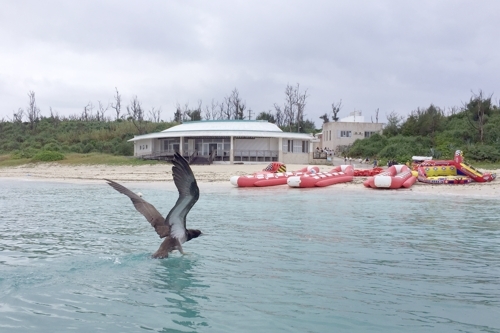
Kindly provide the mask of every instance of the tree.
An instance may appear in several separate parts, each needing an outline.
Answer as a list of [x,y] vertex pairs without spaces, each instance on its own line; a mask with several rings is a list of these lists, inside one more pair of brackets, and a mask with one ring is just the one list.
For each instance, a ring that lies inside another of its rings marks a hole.
[[329,118],[327,113],[325,113],[325,114],[319,117],[319,118],[323,120],[323,123],[327,123],[329,122]]
[[244,114],[246,107],[245,103],[240,98],[238,90],[235,88],[232,92],[230,97],[231,107],[234,119],[242,120],[245,119]]
[[403,119],[400,115],[394,111],[387,115],[387,124],[383,130],[383,134],[388,137],[390,137],[398,135],[400,131],[400,125]]
[[443,111],[439,108],[431,104],[427,109],[418,109],[411,112],[406,121],[400,126],[400,131],[402,135],[409,136],[427,136],[434,138],[439,131],[443,128],[445,119]]
[[342,107],[342,99],[339,99],[341,100],[337,103],[332,103],[331,107],[332,107],[332,119],[335,123],[336,122],[339,120],[338,114],[340,111]]
[[141,104],[137,97],[135,95],[131,101],[129,106],[127,106],[127,112],[129,116],[130,121],[131,120],[138,131],[140,135],[146,133],[146,128],[144,122],[144,112],[142,108]]
[[200,121],[202,120],[201,111],[200,109],[194,109],[189,112],[189,114],[188,114],[192,122],[193,121]]
[[218,102],[217,102],[212,99],[211,104],[210,106],[206,105],[205,108],[205,119],[212,120],[220,119],[220,116],[218,108]]
[[230,95],[225,97],[223,102],[220,106],[219,110],[222,119],[236,119],[240,120],[245,119],[244,112],[246,108],[246,104],[242,100],[239,95],[239,91],[235,88]]
[[479,142],[482,143],[484,142],[485,130],[485,126],[488,120],[492,107],[492,94],[488,98],[484,98],[482,90],[480,90],[478,94],[473,94],[468,103],[464,107],[467,118],[469,124],[477,133]]
[[271,123],[276,123],[276,120],[274,116],[271,111],[267,112],[264,112],[264,111],[260,113],[259,114],[256,118],[256,120],[265,120]]
[[104,104],[100,101],[98,101],[98,107],[96,115],[96,120],[99,121],[105,121],[105,115],[106,111],[109,109],[109,105],[108,103],[105,107]]
[[22,120],[24,116],[24,110],[21,108],[19,108],[17,113],[15,112],[13,112],[13,116],[12,120],[14,124],[15,123],[22,124]]
[[115,120],[116,119],[117,120],[121,119],[120,112],[121,114],[121,96],[119,93],[117,88],[115,86],[116,94],[114,97],[115,101],[115,104],[111,104],[111,107],[115,110],[116,116]]
[[92,120],[93,115],[92,117],[94,107],[91,101],[88,102],[88,103],[84,108],[81,115],[81,120],[85,121],[89,121]]
[[37,106],[36,104],[35,93],[34,91],[30,91],[28,92],[29,102],[28,107],[26,111],[31,130],[34,131],[36,127],[36,123],[40,120],[40,110]]
[[190,103],[186,103],[184,106],[184,110],[181,111],[180,106],[181,105],[177,104],[177,109],[182,115],[182,121],[198,121],[202,120],[201,111],[202,113],[202,101],[200,100],[199,99],[197,108],[193,109],[190,109],[189,104]]
[[282,109],[276,102],[274,105],[278,119],[278,114],[283,117],[282,126],[288,126],[288,129],[291,133],[293,125],[299,133],[302,122],[303,124],[305,106],[308,95],[306,89],[302,94],[300,91],[300,86],[297,82],[296,88],[288,84],[285,90],[285,102]]
[[[375,123],[379,123],[378,122],[379,108],[377,108],[375,112],[375,119],[376,119]],[[373,122],[373,117],[372,119],[372,124]]]
[[182,111],[180,107],[179,103],[177,103],[176,110],[174,114],[174,122],[178,123],[178,124],[182,123]]
[[306,119],[301,123],[300,132],[303,133],[313,133],[313,134],[317,132],[315,124],[312,120]]
[[161,114],[161,107],[157,109],[154,107],[152,107],[148,112],[150,121],[153,122],[160,122]]

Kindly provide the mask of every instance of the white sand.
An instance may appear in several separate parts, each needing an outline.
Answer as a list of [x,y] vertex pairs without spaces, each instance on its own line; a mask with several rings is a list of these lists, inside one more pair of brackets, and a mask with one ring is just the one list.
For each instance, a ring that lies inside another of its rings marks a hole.
[[[6,178],[28,180],[45,180],[71,182],[101,182],[105,177],[119,182],[157,182],[172,181],[171,165],[167,164],[157,165],[125,166],[118,166],[96,165],[88,166],[84,165],[72,166],[61,165],[56,163],[40,163],[38,164],[31,164],[15,167],[8,167],[0,168],[0,178]],[[434,185],[419,183],[414,184],[410,189],[402,189],[396,190],[404,192],[462,195],[468,196],[498,198],[500,194],[500,180],[487,183],[473,183],[462,185]],[[214,164],[210,165],[193,165],[192,168],[199,183],[216,183],[220,186],[233,187],[228,180],[234,175],[240,175],[251,174],[264,168],[268,164],[237,164],[233,165],[223,164]],[[381,190],[365,188],[362,184],[364,177],[355,177],[354,182],[334,185],[334,189],[342,189],[372,191],[376,192]],[[305,165],[287,165],[287,170],[291,171],[301,169]],[[319,166],[321,171],[329,171],[332,166]],[[498,174],[500,170],[491,170]],[[370,168],[366,164],[364,168]]]

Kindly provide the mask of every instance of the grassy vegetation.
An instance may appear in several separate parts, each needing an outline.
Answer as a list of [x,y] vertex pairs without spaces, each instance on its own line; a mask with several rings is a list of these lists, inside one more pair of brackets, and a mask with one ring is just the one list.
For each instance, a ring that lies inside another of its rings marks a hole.
[[470,164],[474,167],[480,169],[491,170],[495,170],[500,169],[500,163],[494,163],[476,162],[478,163],[472,162],[465,160],[468,164]]
[[94,153],[86,154],[78,154],[74,153],[72,154],[68,154],[64,160],[58,162],[59,164],[64,165],[112,165],[116,166],[125,165],[131,166],[136,165],[150,165],[159,164],[165,162],[161,162],[149,160],[144,160],[132,157],[126,156],[119,156],[107,154]]
[[[133,143],[127,141],[140,133],[132,122],[124,120],[112,121],[99,121],[93,120],[89,121],[51,118],[42,118],[32,126],[25,122],[10,122],[0,121],[0,154],[13,154],[15,158],[32,158],[41,151],[59,152],[63,154],[76,153],[84,154],[93,153],[101,153],[122,156],[133,156]],[[143,121],[141,127],[145,133],[157,132],[168,128],[176,124],[163,122],[156,123]]]
[[[63,119],[51,117],[42,117],[33,124],[19,121],[15,122],[0,121],[0,167],[12,167],[32,163],[40,163],[47,162],[65,165],[79,165],[83,164],[92,165],[104,164],[109,165],[131,165],[156,164],[156,161],[145,161],[131,157],[133,153],[133,143],[127,141],[139,133],[137,128],[131,121],[120,119],[116,121],[106,121],[71,119]],[[148,133],[160,131],[175,125],[175,123],[142,121],[141,126],[142,130]]]
[[[108,154],[95,153],[83,154],[72,153],[65,155],[64,160],[53,161],[49,163],[55,163],[62,165],[106,165],[119,166],[124,165],[128,166],[141,165],[153,165],[163,163],[163,162],[144,160],[126,156],[119,156]],[[40,162],[30,158],[14,158],[10,155],[0,155],[0,167],[13,167],[33,163],[47,163],[49,162]]]

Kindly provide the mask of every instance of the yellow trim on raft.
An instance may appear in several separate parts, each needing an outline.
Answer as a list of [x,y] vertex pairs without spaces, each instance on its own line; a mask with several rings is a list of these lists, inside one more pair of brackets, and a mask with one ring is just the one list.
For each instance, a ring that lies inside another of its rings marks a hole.
[[457,171],[455,167],[453,166],[426,166],[424,168],[427,178],[430,178],[442,176],[448,177],[446,176],[457,176]]

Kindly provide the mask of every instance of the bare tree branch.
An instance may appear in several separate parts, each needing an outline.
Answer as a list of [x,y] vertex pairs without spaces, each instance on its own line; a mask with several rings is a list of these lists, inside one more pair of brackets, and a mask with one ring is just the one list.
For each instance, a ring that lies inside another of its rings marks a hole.
[[342,99],[339,99],[341,100],[337,103],[332,103],[332,119],[335,123],[336,122],[339,120],[338,114],[340,111],[342,107]]
[[115,110],[116,118],[115,118],[116,120],[121,119],[120,112],[121,114],[121,96],[119,93],[117,88],[115,86],[116,94],[114,97],[115,101],[115,104],[111,104],[111,107]]
[[29,104],[27,110],[26,110],[29,123],[30,123],[30,129],[33,130],[36,128],[36,123],[39,121],[40,117],[40,109],[37,107],[35,97],[35,92],[33,91],[29,91],[28,94],[29,100]]
[[97,121],[105,121],[105,114],[106,112],[109,108],[109,104],[108,103],[105,107],[100,100],[99,102],[98,100],[97,118]]
[[148,112],[150,116],[150,118],[149,116],[150,121],[155,122],[160,122],[161,110],[161,108],[155,109],[155,107],[152,107]]
[[144,122],[144,112],[142,108],[141,104],[136,95],[131,101],[129,106],[127,106],[127,112],[134,125],[138,131],[140,135],[145,134],[146,130]]

